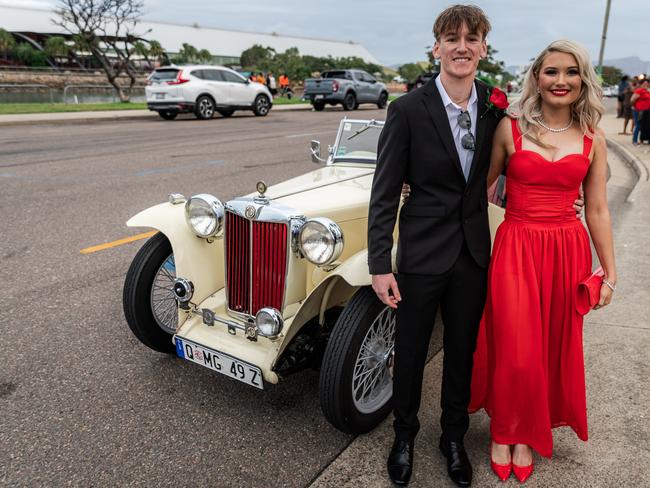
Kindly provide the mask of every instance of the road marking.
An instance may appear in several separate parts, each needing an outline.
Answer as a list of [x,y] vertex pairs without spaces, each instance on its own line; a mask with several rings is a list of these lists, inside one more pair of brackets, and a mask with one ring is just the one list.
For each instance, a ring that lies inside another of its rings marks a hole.
[[285,138],[295,138],[307,136],[316,135],[322,134],[322,130],[321,132],[315,132],[298,134],[294,134],[285,136]]
[[151,231],[148,232],[121,239],[106,243],[95,246],[89,247],[81,250],[80,253],[84,254],[88,254],[115,247],[125,244],[144,239],[151,237],[159,231]]

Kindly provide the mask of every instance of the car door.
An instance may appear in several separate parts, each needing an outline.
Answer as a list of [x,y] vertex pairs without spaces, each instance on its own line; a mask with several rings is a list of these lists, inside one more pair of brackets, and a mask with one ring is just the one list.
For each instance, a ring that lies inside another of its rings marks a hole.
[[224,80],[220,70],[216,69],[203,69],[203,76],[210,92],[218,106],[223,105],[229,105],[231,97],[229,86]]
[[239,106],[250,106],[252,105],[256,95],[255,89],[241,76],[233,72],[226,70],[219,70],[229,88],[230,94],[231,104]]
[[362,103],[367,101],[368,95],[368,83],[364,81],[363,77],[362,72],[358,71],[352,71],[351,74],[354,80],[354,85],[356,94],[357,102]]
[[379,97],[381,90],[381,86],[374,77],[369,74],[365,72],[362,72],[363,77],[366,82],[367,86],[368,101],[373,103],[377,101]]

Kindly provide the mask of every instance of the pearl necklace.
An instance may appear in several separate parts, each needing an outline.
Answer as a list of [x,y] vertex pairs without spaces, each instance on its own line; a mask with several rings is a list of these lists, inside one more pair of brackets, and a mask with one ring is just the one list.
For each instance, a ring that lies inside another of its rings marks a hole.
[[566,127],[560,128],[552,128],[544,124],[543,120],[541,117],[536,119],[537,122],[545,129],[550,132],[556,133],[563,132],[567,130],[572,127],[573,121],[573,117],[571,117],[571,119],[569,123]]

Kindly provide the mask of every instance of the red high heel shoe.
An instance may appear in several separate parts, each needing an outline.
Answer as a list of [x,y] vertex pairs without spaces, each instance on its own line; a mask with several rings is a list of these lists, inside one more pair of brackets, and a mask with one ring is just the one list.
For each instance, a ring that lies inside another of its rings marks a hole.
[[491,451],[491,444],[490,447],[490,459],[491,467],[493,471],[501,481],[505,481],[509,478],[512,471],[512,462],[505,464],[499,464],[495,462],[492,458]]
[[533,471],[533,461],[529,466],[519,466],[513,463],[512,464],[512,468],[516,478],[522,483],[523,483],[532,475]]

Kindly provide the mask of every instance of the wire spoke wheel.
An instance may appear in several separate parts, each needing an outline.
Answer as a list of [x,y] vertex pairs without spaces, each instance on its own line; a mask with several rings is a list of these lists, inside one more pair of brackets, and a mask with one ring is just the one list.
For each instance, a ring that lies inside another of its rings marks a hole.
[[156,323],[166,332],[170,334],[174,334],[178,326],[178,312],[177,303],[173,291],[174,281],[176,278],[176,270],[174,257],[171,253],[159,268],[154,277],[151,290],[150,300],[151,310]]
[[390,369],[394,343],[396,316],[392,309],[386,307],[375,319],[365,336],[355,362],[352,383],[353,402],[356,408],[362,413],[370,413],[376,411],[389,401],[392,396],[392,373]]

